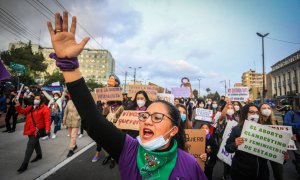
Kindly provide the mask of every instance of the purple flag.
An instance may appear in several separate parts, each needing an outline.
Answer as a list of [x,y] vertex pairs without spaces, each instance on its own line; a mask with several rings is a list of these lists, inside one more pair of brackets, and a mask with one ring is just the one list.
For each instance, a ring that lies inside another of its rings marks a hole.
[[2,80],[9,79],[11,75],[10,74],[6,69],[1,60],[0,61],[0,80]]

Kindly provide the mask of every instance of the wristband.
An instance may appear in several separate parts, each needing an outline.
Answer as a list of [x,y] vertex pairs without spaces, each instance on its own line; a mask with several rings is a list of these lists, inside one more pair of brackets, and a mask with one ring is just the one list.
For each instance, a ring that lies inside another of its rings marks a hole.
[[55,60],[56,60],[56,66],[62,71],[72,71],[78,68],[79,67],[79,63],[77,57],[69,58],[62,58],[56,57],[58,56],[54,53],[50,53],[49,57]]

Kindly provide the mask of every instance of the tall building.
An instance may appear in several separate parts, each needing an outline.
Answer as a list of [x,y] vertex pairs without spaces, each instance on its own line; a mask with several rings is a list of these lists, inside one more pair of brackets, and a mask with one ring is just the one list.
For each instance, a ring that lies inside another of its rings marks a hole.
[[263,75],[262,73],[258,73],[254,70],[251,70],[250,68],[250,70],[243,73],[242,78],[242,86],[250,88],[249,89],[249,94],[250,98],[255,99],[256,99],[260,98],[262,90],[263,84]]
[[299,95],[300,83],[300,50],[283,59],[271,66],[272,70],[270,73],[271,73],[272,77],[271,82],[272,80],[272,87],[273,97],[278,98],[276,99],[281,99],[285,98],[290,99],[290,101],[297,105],[299,104],[300,94]]
[[[110,74],[114,74],[115,72],[115,61],[111,54],[108,50],[98,49],[84,49],[78,58],[82,75],[85,79],[85,80],[89,80],[91,79],[98,83],[106,84],[108,78]],[[41,77],[36,80],[41,83],[42,83],[46,74],[47,73],[52,74],[54,71],[59,70],[56,66],[55,64],[55,60],[51,59],[49,56],[50,53],[54,52],[53,48],[45,48],[38,46],[40,45],[32,44],[32,49],[34,53],[38,52],[42,52],[43,55],[45,59],[45,63],[47,64],[47,68],[46,73],[41,73]],[[17,48],[25,46],[27,44],[20,42],[16,43],[10,43],[9,48],[13,47]]]

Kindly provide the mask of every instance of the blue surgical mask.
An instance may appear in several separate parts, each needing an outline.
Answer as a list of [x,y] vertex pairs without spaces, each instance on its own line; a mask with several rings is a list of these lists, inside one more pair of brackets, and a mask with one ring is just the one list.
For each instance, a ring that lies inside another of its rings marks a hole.
[[212,106],[215,110],[218,106],[217,104],[212,104]]
[[181,118],[184,123],[186,120],[186,114],[181,114]]
[[165,141],[164,136],[171,132],[174,128],[176,126],[173,126],[172,129],[171,129],[166,133],[165,134],[158,137],[148,142],[144,143],[143,144],[140,138],[140,136],[137,136],[136,138],[141,146],[145,149],[149,151],[154,151],[162,147],[168,143],[169,141],[169,139],[166,140]]

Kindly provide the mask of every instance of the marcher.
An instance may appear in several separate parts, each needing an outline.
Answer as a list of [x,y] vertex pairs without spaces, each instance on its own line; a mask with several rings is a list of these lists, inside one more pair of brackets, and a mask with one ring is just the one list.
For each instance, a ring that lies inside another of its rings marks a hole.
[[81,120],[76,108],[74,105],[72,100],[70,99],[68,102],[64,111],[63,124],[64,125],[67,127],[68,131],[68,133],[70,136],[69,152],[67,156],[68,157],[72,156],[77,148],[77,146],[76,139],[80,124]]
[[194,108],[192,115],[192,119],[191,117],[193,123],[193,127],[194,129],[198,129],[200,128],[202,124],[203,124],[207,122],[201,120],[197,120],[195,119],[196,115],[196,110],[197,108],[204,109],[205,105],[205,101],[202,99],[197,99],[197,103],[195,107]]
[[[59,12],[55,14],[55,22],[56,34],[49,21],[48,24],[49,30],[56,55],[50,55],[57,60],[57,65],[63,72],[67,85],[69,91],[73,99],[75,105],[81,117],[86,117],[82,119],[84,127],[90,136],[107,150],[119,165],[120,174],[122,179],[207,179],[194,157],[180,149],[184,147],[184,133],[183,128],[178,125],[181,120],[179,111],[171,104],[165,101],[156,101],[149,106],[146,112],[140,113],[139,117],[140,123],[140,127],[139,136],[135,139],[123,133],[119,130],[111,123],[106,120],[97,110],[94,104],[94,101],[85,83],[77,66],[73,66],[72,61],[67,61],[61,58],[73,58],[78,56],[89,39],[86,37],[80,45],[75,42],[76,17],[73,17],[70,33],[68,31],[68,14],[65,10],[63,17],[63,21],[61,21]],[[66,43],[67,39],[71,43]],[[61,26],[60,22],[64,23]]]
[[[15,132],[17,122],[18,114],[18,113],[15,108],[15,99],[17,95],[17,93],[13,91],[12,91],[10,95],[9,105],[5,119],[6,130],[2,132],[6,132],[11,133]],[[11,118],[13,119],[12,125],[12,127],[10,122]],[[22,101],[20,98],[20,103],[22,103]]]
[[27,106],[26,108],[22,108],[18,100],[15,100],[15,102],[16,110],[20,113],[26,115],[26,120],[24,128],[24,135],[28,136],[29,140],[28,141],[24,159],[22,164],[18,171],[20,173],[24,172],[27,169],[29,161],[31,157],[34,150],[36,151],[36,157],[30,162],[35,162],[41,159],[42,159],[42,152],[41,147],[39,141],[40,136],[39,132],[47,134],[51,133],[50,132],[50,111],[48,107],[42,102],[40,96],[35,94],[34,105]]
[[184,129],[192,129],[193,125],[192,127],[192,122],[189,118],[187,110],[185,106],[181,104],[177,104],[176,106],[178,109],[180,113],[182,122],[184,125]]

